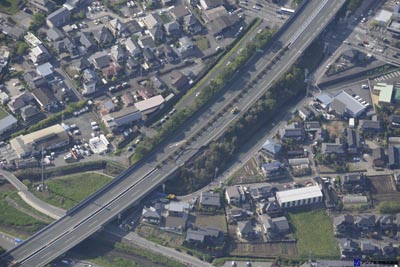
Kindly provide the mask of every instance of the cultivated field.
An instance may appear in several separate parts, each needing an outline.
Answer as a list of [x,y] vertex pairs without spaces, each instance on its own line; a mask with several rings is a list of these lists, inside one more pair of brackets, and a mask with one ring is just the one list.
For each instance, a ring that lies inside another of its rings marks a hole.
[[232,243],[230,247],[231,249],[230,256],[246,256],[259,257],[276,256],[297,257],[298,253],[295,242],[279,242],[275,243]]
[[[383,201],[399,201],[400,203],[400,192],[397,192],[394,184],[391,175],[380,175],[376,176],[370,176],[368,177],[370,181],[371,185],[371,191],[373,198],[374,201],[382,202]],[[373,203],[376,204],[378,203]]]
[[226,233],[227,231],[227,226],[226,219],[224,214],[216,215],[204,215],[199,212],[197,212],[195,216],[195,220],[194,224],[198,227],[203,228],[209,227],[213,228],[218,229]]

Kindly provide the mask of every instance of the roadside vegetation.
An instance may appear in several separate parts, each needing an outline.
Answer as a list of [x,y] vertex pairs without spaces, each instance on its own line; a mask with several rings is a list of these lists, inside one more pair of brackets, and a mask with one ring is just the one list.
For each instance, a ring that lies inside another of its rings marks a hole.
[[149,251],[138,247],[118,242],[113,242],[105,237],[97,236],[99,237],[87,239],[77,246],[68,253],[75,258],[95,263],[105,267],[135,267],[144,266],[167,267],[182,267],[186,265],[180,263]]
[[45,191],[37,191],[34,186],[31,190],[36,196],[52,205],[60,207],[65,209],[69,209],[73,207],[106,184],[110,182],[113,179],[108,176],[103,175],[99,173],[84,173],[67,176],[50,180],[45,182],[49,190]]
[[323,56],[323,44],[315,41],[293,67],[284,75],[251,107],[249,111],[228,127],[224,135],[216,142],[211,143],[199,157],[190,163],[179,169],[175,179],[167,182],[167,190],[173,191],[174,194],[186,194],[197,190],[210,183],[217,167],[219,171],[224,171],[242,144],[245,144],[257,131],[260,128],[271,121],[277,113],[281,111],[281,107],[294,101],[301,95],[305,93],[306,85],[304,81],[304,69],[312,70],[317,67]]
[[2,192],[0,195],[0,230],[2,231],[18,237],[24,238],[34,233],[45,226],[47,224],[39,220],[34,218],[24,213],[12,206],[7,202],[7,197],[15,192]]
[[324,210],[314,211],[290,213],[289,214],[290,223],[294,230],[297,241],[297,246],[299,258],[306,259],[310,256],[314,258],[339,259],[340,254],[338,245],[333,235],[333,228],[331,220]]
[[[265,48],[273,36],[273,32],[265,29],[258,34],[254,40],[249,42],[241,51],[234,61],[233,60],[229,66],[224,66],[223,69],[215,79],[211,80],[208,86],[202,89],[201,94],[196,98],[194,102],[187,106],[187,107],[176,112],[174,116],[162,126],[156,135],[151,138],[144,139],[138,146],[130,159],[131,163],[137,162],[140,159],[147,155],[164,140],[178,130],[181,126],[207,103],[218,93],[220,92],[233,76],[244,64],[244,63],[256,53],[258,48],[259,49]],[[216,71],[214,67],[212,71]],[[206,75],[203,79],[207,79]],[[229,52],[230,53],[235,47]]]
[[379,212],[382,214],[393,214],[400,213],[400,203],[392,201],[386,201],[388,202],[383,202],[378,205]]

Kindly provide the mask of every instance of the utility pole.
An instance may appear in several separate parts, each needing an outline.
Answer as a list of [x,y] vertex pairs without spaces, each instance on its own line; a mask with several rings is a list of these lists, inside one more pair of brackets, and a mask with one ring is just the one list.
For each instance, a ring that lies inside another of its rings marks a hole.
[[44,157],[43,146],[41,149],[41,190],[43,191],[45,190],[44,177]]

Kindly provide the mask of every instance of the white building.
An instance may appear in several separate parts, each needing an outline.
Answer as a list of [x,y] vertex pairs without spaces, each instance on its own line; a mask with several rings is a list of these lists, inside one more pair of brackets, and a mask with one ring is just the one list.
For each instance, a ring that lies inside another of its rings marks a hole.
[[301,188],[282,191],[278,191],[276,194],[276,198],[279,204],[283,208],[288,208],[302,206],[310,204],[318,203],[323,201],[323,196],[321,190],[318,185],[306,187]]
[[106,153],[110,144],[106,137],[102,134],[98,137],[94,137],[89,140],[89,145],[94,154],[102,154]]
[[231,187],[227,187],[225,191],[225,196],[228,204],[238,205],[245,200],[245,196],[243,188],[240,186],[229,186]]

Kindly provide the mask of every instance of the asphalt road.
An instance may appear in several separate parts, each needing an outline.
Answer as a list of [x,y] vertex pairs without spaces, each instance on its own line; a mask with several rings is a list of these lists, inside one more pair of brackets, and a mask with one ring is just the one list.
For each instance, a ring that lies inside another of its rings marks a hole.
[[[290,44],[290,48],[261,79],[258,83],[254,84],[236,105],[243,112],[268,89],[272,82],[289,69],[289,68],[332,18],[344,1],[328,1],[310,0],[306,7],[283,33],[271,48],[263,57],[255,58],[256,63],[246,65],[239,75],[232,80],[229,90],[222,96],[200,116],[194,119],[177,135],[160,147],[156,153],[145,162],[138,164],[119,179],[115,179],[113,183],[105,190],[91,197],[77,208],[67,215],[35,235],[16,248],[3,255],[2,262],[18,261],[23,266],[39,267],[46,264],[95,232],[99,230],[119,213],[149,193],[196,153],[196,149],[219,136],[231,122],[238,117],[227,112],[220,114],[216,111],[224,110],[226,105],[231,101],[252,78],[256,77],[281,47]],[[210,125],[188,145],[182,153],[165,161],[177,148],[176,143],[187,139],[206,125]],[[214,114],[221,115],[216,118],[212,118]]]

